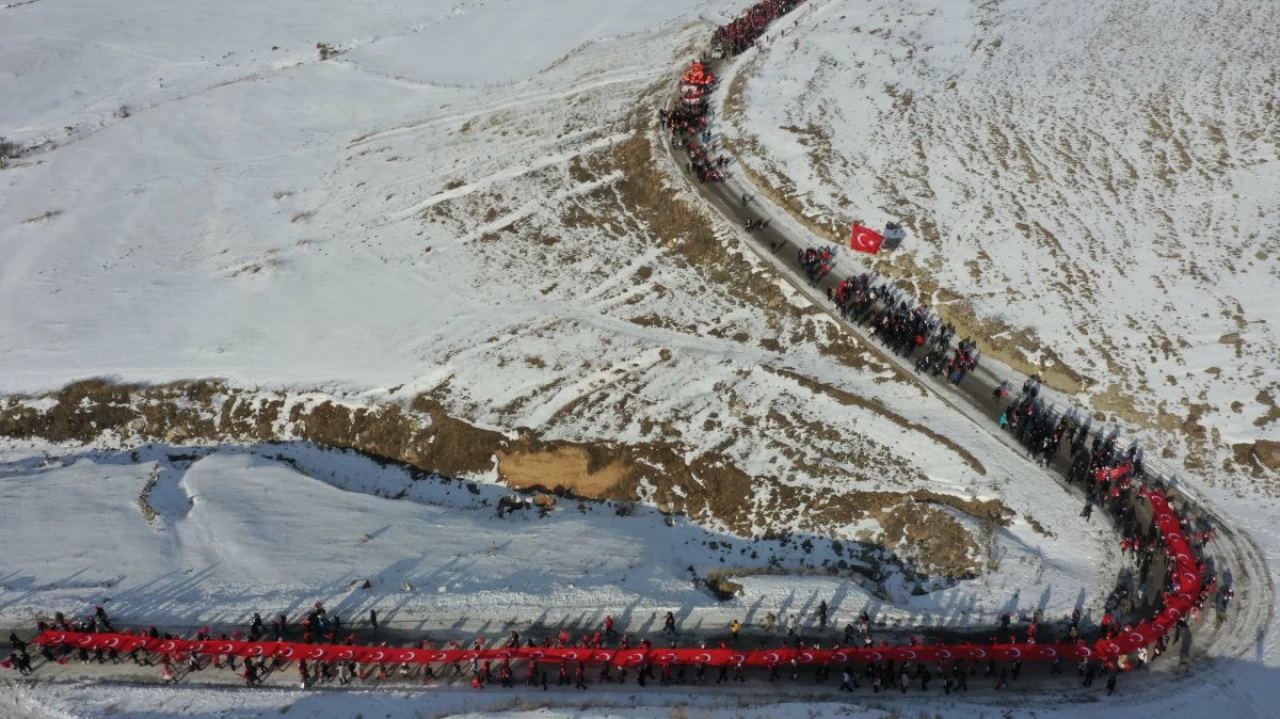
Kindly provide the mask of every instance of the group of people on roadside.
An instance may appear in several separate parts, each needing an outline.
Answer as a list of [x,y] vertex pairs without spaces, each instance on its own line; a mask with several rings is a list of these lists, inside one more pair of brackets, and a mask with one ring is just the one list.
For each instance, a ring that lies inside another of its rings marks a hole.
[[[1024,382],[1021,392],[999,415],[1000,427],[1009,430],[1037,463],[1048,467],[1064,459],[1067,484],[1081,484],[1086,500],[1080,516],[1088,522],[1098,506],[1111,518],[1118,533],[1121,553],[1134,563],[1107,598],[1101,628],[1103,638],[1115,638],[1148,628],[1149,617],[1162,614],[1169,598],[1183,591],[1183,579],[1148,508],[1146,521],[1139,519],[1139,507],[1148,500],[1145,488],[1150,484],[1163,488],[1165,479],[1148,475],[1141,448],[1136,440],[1125,447],[1120,445],[1118,428],[1110,431],[1092,428],[1092,417],[1078,413],[1074,408],[1059,413],[1041,397],[1041,380],[1035,374]],[[1141,647],[1134,656],[1122,655],[1103,666],[1104,671],[1122,671],[1140,666],[1164,653],[1170,645],[1186,637],[1206,604],[1213,600],[1222,613],[1233,595],[1231,587],[1219,587],[1216,564],[1204,561],[1203,550],[1214,535],[1213,523],[1205,516],[1191,514],[1185,506],[1177,517],[1199,570],[1199,590],[1188,616],[1180,617],[1171,636],[1162,632],[1149,647]],[[1006,394],[1004,383],[992,393],[997,402]],[[1184,658],[1190,644],[1184,644],[1182,651]],[[1085,685],[1093,683],[1090,675]]]
[[716,88],[718,80],[701,60],[693,60],[681,76],[681,94],[677,102],[659,110],[659,122],[670,134],[671,145],[682,149],[687,157],[686,169],[697,177],[701,183],[723,181],[725,177],[724,169],[730,159],[720,152],[719,141],[714,138],[710,126],[710,119],[713,114],[706,97]]
[[726,55],[731,56],[737,55],[749,48],[757,39],[763,35],[770,23],[786,14],[801,4],[804,0],[762,0],[751,7],[739,17],[717,29],[713,36],[713,43],[719,46]]

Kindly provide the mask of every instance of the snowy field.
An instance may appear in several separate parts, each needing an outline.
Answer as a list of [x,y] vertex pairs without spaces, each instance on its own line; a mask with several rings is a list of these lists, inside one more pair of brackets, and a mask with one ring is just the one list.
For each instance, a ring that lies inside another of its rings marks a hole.
[[1213,481],[1240,484],[1252,474],[1257,491],[1274,492],[1280,456],[1264,471],[1250,457],[1252,442],[1280,434],[1280,318],[1273,298],[1280,294],[1280,243],[1274,207],[1280,199],[1280,91],[1272,64],[1254,59],[1280,55],[1280,5],[1256,0],[1233,0],[1210,7],[1190,0],[1157,3],[1012,1],[998,3],[834,0],[815,4],[798,28],[774,39],[765,55],[746,58],[726,133],[745,162],[818,227],[847,235],[848,221],[858,219],[874,227],[904,219],[914,230],[902,250],[879,259],[878,269],[912,277],[925,301],[942,309],[985,347],[1137,430],[1172,461]]
[[[478,291],[502,277],[472,258],[478,252],[452,231],[412,218],[420,209],[506,180],[524,184],[539,167],[555,170],[582,153],[614,144],[621,104],[663,73],[679,33],[663,31],[699,10],[684,0],[618,4],[563,2],[548,16],[531,3],[448,0],[401,7],[379,2],[257,4],[133,2],[37,3],[3,10],[0,133],[33,151],[2,174],[0,302],[24,309],[0,318],[4,357],[0,380],[8,391],[52,387],[96,373],[152,380],[214,375],[245,383],[339,382],[364,387],[419,377],[451,340],[491,328],[504,311],[483,306],[503,300]],[[648,62],[625,49],[648,46],[664,62]],[[548,314],[546,308],[526,307],[511,325]],[[489,122],[469,137],[456,137],[474,116]],[[343,53],[321,62],[317,42]],[[522,203],[539,197],[532,185]]]

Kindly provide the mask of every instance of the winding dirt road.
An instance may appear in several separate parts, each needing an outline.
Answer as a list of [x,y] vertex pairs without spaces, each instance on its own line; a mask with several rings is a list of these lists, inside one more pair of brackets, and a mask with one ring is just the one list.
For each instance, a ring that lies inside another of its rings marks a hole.
[[[827,290],[834,287],[845,277],[834,272],[811,286],[798,260],[798,253],[805,248],[829,245],[831,240],[813,235],[800,223],[771,222],[766,228],[748,232],[743,229],[747,220],[784,217],[787,213],[769,201],[765,193],[751,183],[743,172],[731,170],[739,163],[735,157],[725,182],[701,183],[687,171],[685,159],[668,141],[664,128],[654,133],[654,141],[667,148],[667,157],[693,192],[736,229],[743,243],[799,293],[807,297],[868,349],[900,374],[972,420],[977,429],[998,437],[1022,457],[1025,452],[1011,435],[999,429],[998,419],[1008,402],[993,399],[994,389],[1006,379],[1014,389],[1021,387],[1027,376],[986,359],[957,386],[913,370],[919,351],[906,358],[887,351],[863,332],[863,328],[844,319],[827,298]],[[1206,561],[1212,564],[1219,577],[1229,577],[1235,596],[1230,612],[1221,615],[1208,607],[1193,630],[1193,673],[1205,682],[1215,680],[1205,659],[1252,658],[1275,609],[1275,592],[1263,553],[1247,534],[1232,528],[1230,521],[1185,483],[1176,481],[1177,473],[1153,460],[1146,461],[1148,472],[1170,478],[1182,500],[1184,509],[1213,519],[1217,535],[1206,549]],[[1064,481],[1070,459],[1061,451],[1048,470],[1026,460],[1027,472],[1044,472],[1085,503],[1082,490]],[[732,61],[723,61],[712,67],[726,87],[734,65],[751,59],[754,49]],[[1150,664],[1152,677],[1175,670],[1172,648],[1164,661]],[[723,93],[712,93],[712,106],[718,119],[723,111]],[[1154,678],[1148,682],[1151,691],[1168,691],[1167,682]],[[713,119],[711,126],[714,135],[720,134]]]

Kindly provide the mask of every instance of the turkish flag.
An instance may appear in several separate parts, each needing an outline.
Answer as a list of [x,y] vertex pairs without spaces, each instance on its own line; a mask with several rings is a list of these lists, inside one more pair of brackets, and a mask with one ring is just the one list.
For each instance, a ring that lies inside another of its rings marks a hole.
[[852,228],[850,246],[854,250],[871,254],[877,254],[884,240],[883,236],[871,229],[855,223]]

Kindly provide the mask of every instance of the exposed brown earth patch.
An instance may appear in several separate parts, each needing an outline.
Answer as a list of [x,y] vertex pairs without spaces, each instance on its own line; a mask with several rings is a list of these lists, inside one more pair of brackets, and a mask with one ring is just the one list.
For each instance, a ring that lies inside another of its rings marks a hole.
[[953,578],[970,578],[978,575],[982,569],[978,548],[969,531],[948,512],[940,508],[944,506],[973,517],[981,522],[1007,527],[1015,513],[996,500],[973,500],[922,490],[907,493],[879,492],[836,493],[823,498],[821,503],[809,507],[810,515],[817,523],[874,520],[881,526],[881,534],[872,539],[908,558],[926,557],[938,576]]
[[1239,443],[1232,446],[1234,460],[1236,464],[1250,469],[1254,477],[1260,478],[1265,476],[1265,470],[1280,472],[1280,442],[1259,439],[1251,443]]
[[1267,388],[1259,391],[1255,397],[1255,401],[1267,408],[1266,412],[1253,420],[1253,424],[1258,427],[1262,427],[1274,421],[1280,420],[1280,406],[1271,392]]
[[[708,217],[670,189],[657,169],[653,146],[644,134],[638,133],[600,160],[607,164],[600,169],[606,172],[622,171],[624,178],[617,183],[618,198],[627,210],[629,220],[637,223],[635,230],[645,232],[716,284],[725,288],[733,297],[771,313],[791,307],[768,273],[756,271],[740,252],[730,251],[712,229]],[[643,123],[638,116],[632,122]]]
[[499,479],[515,489],[556,489],[560,491],[572,490],[576,494],[591,497],[604,497],[628,477],[630,469],[619,460],[614,460],[603,467],[593,467],[588,452],[580,447],[561,447],[548,451],[497,451]]

